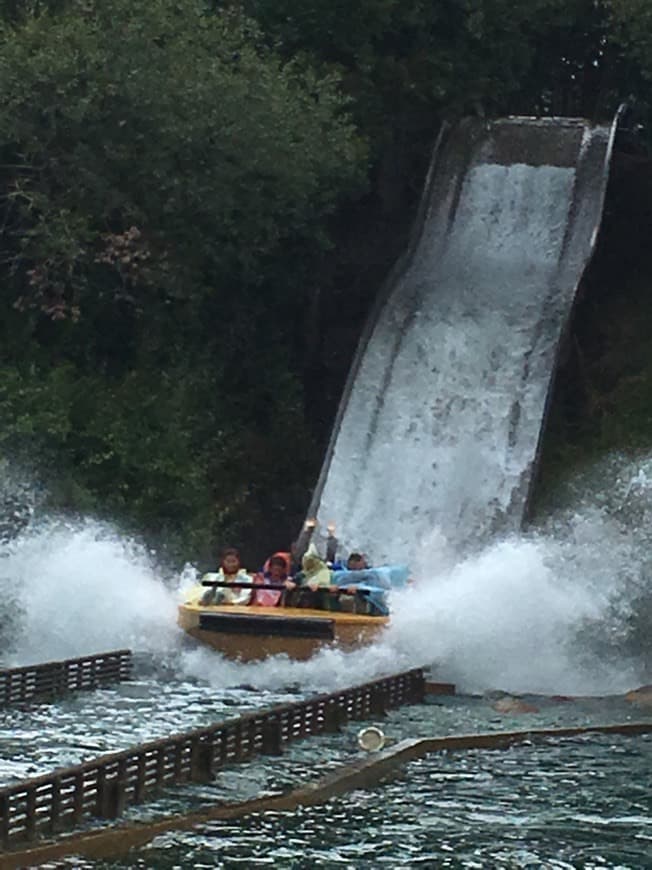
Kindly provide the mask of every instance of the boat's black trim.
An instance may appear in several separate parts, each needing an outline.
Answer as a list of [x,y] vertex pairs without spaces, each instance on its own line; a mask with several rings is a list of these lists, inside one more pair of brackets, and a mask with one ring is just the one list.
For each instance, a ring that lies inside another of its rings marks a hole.
[[206,613],[199,613],[199,628],[206,631],[227,634],[233,634],[290,637],[315,638],[330,640],[334,639],[334,623],[332,619],[238,615]]

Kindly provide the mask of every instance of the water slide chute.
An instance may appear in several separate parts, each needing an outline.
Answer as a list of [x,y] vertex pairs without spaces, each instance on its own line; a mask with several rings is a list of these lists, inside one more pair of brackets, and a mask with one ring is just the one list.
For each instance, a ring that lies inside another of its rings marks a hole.
[[416,546],[436,530],[460,554],[494,534],[519,529],[525,513],[561,339],[581,280],[597,241],[617,122],[596,126],[583,119],[517,117],[490,121],[469,118],[440,131],[411,242],[381,292],[363,334],[343,396],[309,513],[323,530],[331,519],[337,520],[343,549],[368,552],[374,564],[409,559]]

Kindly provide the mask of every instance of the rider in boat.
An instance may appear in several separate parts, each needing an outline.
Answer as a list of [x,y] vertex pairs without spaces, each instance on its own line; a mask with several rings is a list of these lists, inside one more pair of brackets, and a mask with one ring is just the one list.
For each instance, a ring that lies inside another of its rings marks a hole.
[[389,616],[389,612],[388,595],[392,589],[404,588],[409,582],[409,568],[405,565],[384,565],[372,568],[366,555],[355,551],[350,553],[346,563],[333,562],[331,581],[334,589],[347,594],[338,599],[342,609],[373,616]]
[[319,555],[314,543],[310,543],[301,561],[301,571],[297,574],[292,582],[287,584],[289,590],[296,590],[296,594],[286,596],[286,603],[290,606],[311,607],[321,609],[331,609],[334,599],[328,594],[331,590],[331,571],[327,564]]
[[279,551],[274,553],[265,563],[262,572],[255,575],[254,582],[259,583],[262,588],[254,590],[251,602],[252,605],[263,606],[276,606],[281,602],[282,590],[276,589],[265,589],[265,585],[270,584],[274,586],[285,585],[286,589],[291,590],[296,586],[290,575],[291,567],[291,553]]
[[294,575],[299,574],[302,570],[302,559],[306,552],[310,544],[316,528],[316,519],[308,519],[305,523],[298,537],[291,545],[291,562],[289,571],[289,575]]
[[356,552],[352,552],[347,559],[346,568],[349,571],[363,570],[370,567],[365,555]]
[[250,603],[252,593],[250,588],[237,588],[238,579],[241,583],[251,584],[254,578],[242,568],[238,550],[234,548],[227,548],[222,553],[219,570],[215,573],[208,573],[203,576],[202,580],[218,581],[232,585],[234,589],[217,586],[208,587],[199,600],[200,605],[223,604],[245,605]]
[[[307,607],[329,610],[352,610],[357,613],[373,616],[389,616],[388,594],[391,589],[403,587],[408,582],[409,572],[407,566],[396,565],[371,568],[365,554],[351,551],[346,563],[336,560],[337,542],[333,523],[327,527],[326,558],[320,556],[312,539],[317,521],[311,519],[306,522],[299,538],[293,545],[290,553],[278,552],[268,559],[261,574],[256,575],[255,582],[261,585],[256,589],[251,600],[251,604],[271,606],[279,604],[291,607]],[[285,585],[285,591],[277,589],[265,589],[265,585]]]

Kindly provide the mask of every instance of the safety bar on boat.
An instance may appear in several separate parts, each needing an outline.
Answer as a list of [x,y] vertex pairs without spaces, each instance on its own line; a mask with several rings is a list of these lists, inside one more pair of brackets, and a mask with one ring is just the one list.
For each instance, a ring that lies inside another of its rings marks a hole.
[[287,588],[283,583],[265,583],[243,582],[216,581],[202,580],[200,585],[211,587],[241,588],[248,589],[255,589],[286,590]]
[[42,776],[18,782],[0,789],[0,848],[6,849],[79,826],[92,816],[115,820],[127,806],[143,802],[149,794],[171,785],[192,782],[210,782],[219,768],[229,763],[247,760],[258,754],[278,755],[289,742],[313,735],[338,731],[350,720],[361,720],[383,716],[388,710],[424,701],[425,681],[423,669],[419,668],[299,702],[252,712],[235,719],[157,740],[106,755]]
[[[285,584],[271,583],[235,582],[201,580],[202,586],[212,587],[238,589],[268,590],[289,591]],[[369,589],[355,587],[355,584],[351,584],[351,591],[346,587],[332,586],[326,587],[322,586],[317,588],[321,591],[353,595],[358,593],[363,594],[368,594]],[[302,589],[309,588],[297,583],[297,588]]]

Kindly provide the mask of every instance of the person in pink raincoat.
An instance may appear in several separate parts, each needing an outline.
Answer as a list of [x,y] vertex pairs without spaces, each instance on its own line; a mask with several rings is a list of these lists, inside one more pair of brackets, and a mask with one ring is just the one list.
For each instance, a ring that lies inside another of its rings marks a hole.
[[291,557],[289,553],[283,552],[276,552],[266,561],[262,573],[256,575],[255,582],[260,583],[262,587],[254,591],[251,603],[258,606],[277,606],[280,602],[284,591],[276,589],[264,589],[265,584],[283,585],[288,589],[293,589],[295,585],[290,577]]

